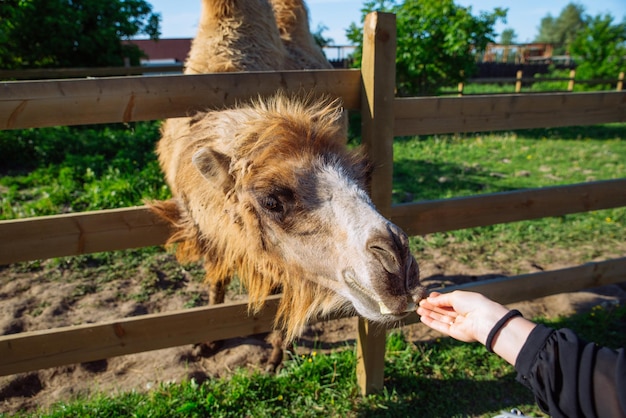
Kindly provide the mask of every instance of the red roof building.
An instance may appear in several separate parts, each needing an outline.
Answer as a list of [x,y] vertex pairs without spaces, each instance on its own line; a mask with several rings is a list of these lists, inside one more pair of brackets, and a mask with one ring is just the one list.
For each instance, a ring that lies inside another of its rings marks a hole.
[[142,40],[143,39],[126,41],[124,43],[137,45],[145,53],[147,57],[143,59],[150,61],[165,60],[173,60],[181,63],[185,62],[191,46],[192,38],[171,38],[167,39],[153,40],[148,39]]

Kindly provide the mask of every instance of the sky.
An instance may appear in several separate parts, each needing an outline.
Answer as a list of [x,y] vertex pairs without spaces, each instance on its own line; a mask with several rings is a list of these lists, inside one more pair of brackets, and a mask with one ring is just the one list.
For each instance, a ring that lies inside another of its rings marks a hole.
[[[497,7],[508,8],[507,23],[497,23],[495,29],[498,34],[508,28],[513,28],[517,36],[516,41],[520,43],[532,41],[538,33],[538,29],[541,19],[548,14],[557,17],[561,11],[571,0],[455,0],[455,4],[463,6],[471,6],[473,14],[477,15],[480,11],[491,11]],[[361,10],[364,0],[305,0],[310,12],[311,28],[314,32],[319,24],[329,28],[321,33],[324,37],[333,39],[335,45],[349,45],[344,33],[352,22],[360,23]],[[200,10],[201,0],[147,0],[153,7],[153,11],[161,14],[161,38],[190,38],[195,36]],[[615,18],[614,22],[619,24],[626,16],[626,0],[578,0],[574,1],[584,7],[586,13],[594,16],[598,14],[610,13]]]

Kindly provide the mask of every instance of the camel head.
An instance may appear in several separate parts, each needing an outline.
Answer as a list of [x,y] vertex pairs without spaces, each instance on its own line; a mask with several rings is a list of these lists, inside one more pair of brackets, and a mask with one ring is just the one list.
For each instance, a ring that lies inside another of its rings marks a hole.
[[289,337],[295,337],[309,318],[334,310],[354,308],[360,315],[376,322],[391,322],[402,318],[425,293],[419,282],[418,266],[409,249],[407,236],[378,212],[366,192],[370,170],[361,152],[347,150],[340,104],[331,101],[290,99],[279,95],[274,98],[234,109],[204,113],[191,120],[186,138],[177,140],[190,145],[180,156],[190,164],[179,163],[177,181],[179,213],[188,220],[181,222],[196,232],[187,233],[202,247],[195,252],[205,255],[208,281],[236,272],[247,288],[252,302],[258,304],[275,289],[280,288],[284,294],[279,311],[279,318]]

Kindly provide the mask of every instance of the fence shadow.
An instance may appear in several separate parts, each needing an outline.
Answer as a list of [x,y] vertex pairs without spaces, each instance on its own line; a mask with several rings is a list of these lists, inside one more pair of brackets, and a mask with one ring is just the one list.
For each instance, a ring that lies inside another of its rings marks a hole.
[[436,163],[426,160],[397,158],[394,162],[394,176],[393,180],[394,198],[395,203],[404,203],[421,200],[439,199],[443,196],[447,197],[478,194],[487,190],[491,192],[502,192],[514,189],[497,185],[498,176],[480,166],[470,166],[451,163]]
[[596,141],[601,140],[608,140],[619,139],[626,140],[626,124],[613,123],[615,124],[592,125],[586,126],[574,126],[547,128],[540,128],[517,130],[513,131],[518,135],[526,138],[537,139],[553,139],[576,140],[587,139],[591,138]]
[[410,376],[411,370],[404,373],[396,371],[387,372],[385,385],[388,395],[374,406],[363,403],[357,412],[358,417],[429,417],[474,416],[485,414],[494,411],[509,410],[520,406],[534,403],[534,398],[530,391],[515,380],[515,373],[511,373],[494,380],[483,381],[474,379],[438,379]]

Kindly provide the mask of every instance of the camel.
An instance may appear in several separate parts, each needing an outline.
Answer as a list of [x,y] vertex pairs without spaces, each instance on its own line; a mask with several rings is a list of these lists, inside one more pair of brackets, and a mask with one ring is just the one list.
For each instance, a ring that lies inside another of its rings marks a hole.
[[[203,260],[210,291],[209,303],[223,303],[225,287],[235,273],[247,290],[251,312],[257,312],[271,293],[282,291],[275,324],[287,343],[297,337],[309,321],[334,311],[355,312],[375,322],[392,323],[403,317],[425,293],[419,282],[418,266],[409,249],[407,237],[400,229],[377,212],[367,193],[371,169],[360,150],[347,150],[341,103],[336,99],[278,93],[272,97],[254,100],[226,109],[205,111],[190,117],[165,120],[157,150],[160,164],[173,196],[170,200],[150,203],[152,210],[170,223],[173,231],[169,241],[177,245],[177,257],[182,261]],[[330,67],[309,32],[307,10],[302,0],[203,0],[200,25],[186,64],[186,73],[323,68]],[[274,366],[282,360],[272,354]]]
[[308,12],[302,0],[228,1],[203,0],[200,20],[197,35],[194,39],[185,66],[185,74],[241,71],[286,70],[311,69],[328,69],[332,67],[311,35],[308,24]]

